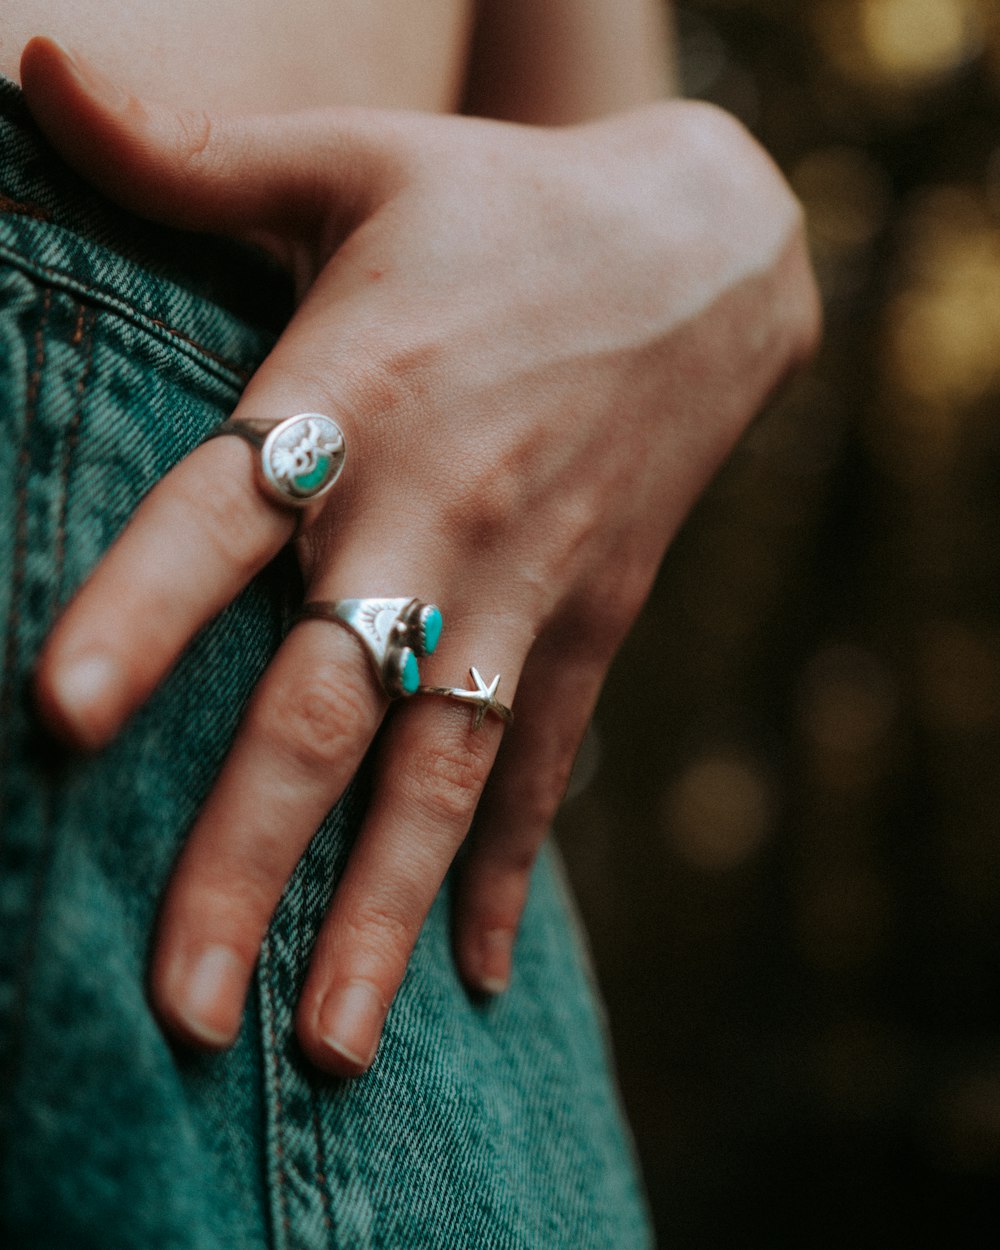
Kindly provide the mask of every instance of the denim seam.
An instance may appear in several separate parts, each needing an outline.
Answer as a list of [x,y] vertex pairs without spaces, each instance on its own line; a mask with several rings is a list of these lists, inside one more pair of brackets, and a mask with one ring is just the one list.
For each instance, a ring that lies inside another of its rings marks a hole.
[[51,213],[43,206],[15,200],[0,192],[0,212],[12,215],[25,216],[41,221],[51,221]]
[[322,1141],[318,1093],[310,1086],[309,1097],[311,1117],[316,1150],[316,1165],[314,1176],[321,1195],[324,1227],[333,1235],[334,1230],[328,1182],[326,1171],[325,1149]]
[[273,1145],[273,1151],[268,1151],[267,1168],[268,1189],[271,1197],[271,1223],[272,1243],[276,1250],[287,1250],[290,1236],[290,1219],[285,1188],[286,1184],[282,1119],[283,1114],[278,1067],[279,1058],[275,1024],[276,1010],[271,981],[271,941],[269,933],[263,941],[258,966],[258,981],[262,1012],[262,1017],[266,1016],[266,1030],[262,1027],[262,1037],[266,1033],[268,1044],[264,1048],[265,1085],[270,1084],[270,1092],[265,1088],[265,1107],[271,1110],[266,1116],[266,1132]]
[[[5,673],[4,695],[8,705],[3,712],[4,724],[9,724],[10,707],[19,659],[20,599],[24,586],[24,569],[28,540],[27,500],[31,465],[30,437],[36,420],[46,358],[46,332],[49,325],[54,291],[46,287],[35,334],[35,354],[25,396],[25,417],[18,457],[14,573],[8,623],[9,670]],[[41,929],[45,895],[55,843],[54,791],[47,786],[42,801],[37,858],[25,866],[25,875],[30,881],[30,901],[25,935],[13,980],[13,1002],[10,1039],[11,1045],[5,1057],[4,1089],[14,1087],[24,1051],[30,991]],[[59,501],[60,513],[64,505],[66,474],[61,472],[59,482],[62,495]],[[61,579],[62,551],[57,554],[54,582]],[[89,361],[85,358],[81,377],[85,378],[89,371]],[[0,1154],[4,1147],[5,1133],[0,1133]]]
[[71,345],[83,347],[83,364],[76,388],[76,401],[71,419],[66,429],[60,473],[60,494],[58,518],[55,537],[53,589],[54,606],[59,603],[63,575],[70,478],[73,457],[78,443],[86,391],[90,378],[93,361],[94,333],[98,314],[96,309],[88,311],[81,303],[78,318],[71,341]]
[[[25,937],[14,975],[11,1016],[9,1023],[9,1036],[3,1048],[3,1062],[0,1068],[0,1090],[14,1090],[24,1055],[27,1030],[28,1002],[40,931],[46,884],[50,876],[48,869],[53,854],[55,838],[54,794],[49,788],[43,797],[39,836],[39,855],[35,865],[26,869],[25,875],[30,877],[30,902]],[[5,1097],[0,1102],[0,1171],[5,1167],[7,1153],[12,1144],[2,1122],[11,1110]]]
[[0,242],[0,256],[30,276],[51,286],[56,286],[74,296],[82,296],[129,320],[139,328],[160,337],[164,336],[172,346],[181,348],[186,355],[239,391],[252,375],[252,371],[244,369],[209,349],[166,322],[142,312],[127,302],[100,288],[92,286],[62,271],[33,262],[6,243]]
[[[17,457],[17,471],[14,506],[14,545],[2,675],[0,682],[0,725],[10,726],[13,712],[17,669],[20,657],[20,602],[25,580],[25,565],[29,540],[28,493],[30,462],[30,442],[45,356],[45,333],[51,309],[53,290],[46,287],[40,318],[36,327],[34,343],[35,354],[26,392],[24,420]],[[6,745],[11,735],[4,734],[0,736],[0,778],[4,775],[6,760]],[[0,853],[3,849],[5,821],[0,819]],[[0,791],[0,816],[4,805],[4,795]]]
[[[311,1081],[307,1087],[306,1093],[315,1146],[313,1177],[320,1194],[321,1208],[324,1227],[332,1234],[333,1224],[331,1204],[327,1178],[325,1153],[320,1128],[318,1093]],[[298,950],[298,954],[304,965],[308,962],[310,954],[309,945],[306,934],[306,906],[300,906],[297,910],[295,926]]]

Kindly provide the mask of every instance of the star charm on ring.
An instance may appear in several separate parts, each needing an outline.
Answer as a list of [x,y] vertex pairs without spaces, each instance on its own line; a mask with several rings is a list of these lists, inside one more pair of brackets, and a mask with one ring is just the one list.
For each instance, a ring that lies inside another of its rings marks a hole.
[[472,667],[469,672],[475,687],[471,690],[455,687],[436,687],[422,686],[418,688],[420,693],[441,695],[471,705],[474,709],[472,731],[480,729],[488,713],[492,713],[507,724],[514,718],[511,709],[499,701],[496,696],[500,680],[499,673],[487,684],[476,667]]

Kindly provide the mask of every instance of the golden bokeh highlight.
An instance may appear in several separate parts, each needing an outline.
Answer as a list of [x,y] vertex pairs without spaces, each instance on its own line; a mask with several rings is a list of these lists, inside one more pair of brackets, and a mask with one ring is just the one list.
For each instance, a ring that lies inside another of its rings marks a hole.
[[626,1015],[615,1044],[636,1063],[632,1106],[665,1244],[853,1244],[872,1237],[908,1244],[971,1244],[965,1197],[993,1206],[1000,1149],[1000,1013],[995,987],[1000,958],[1000,338],[1000,3],[996,0],[685,0],[679,7],[689,90],[741,115],[788,175],[803,205],[824,302],[825,342],[817,361],[756,420],[677,537],[600,710],[601,770],[572,806],[564,842],[591,927],[608,944],[597,953]]
[[870,60],[886,75],[898,81],[920,83],[946,74],[967,59],[981,45],[982,25],[977,7],[966,0],[863,0],[861,7],[861,38]]
[[910,398],[953,409],[969,404],[1000,386],[1000,224],[988,212],[982,192],[968,187],[954,186],[930,190],[915,206],[906,229],[907,240],[902,257],[906,279],[902,290],[887,304],[885,314],[886,369],[891,380]]
[[863,279],[865,258],[885,227],[891,192],[884,169],[859,146],[837,145],[810,150],[790,172],[790,181],[805,210],[810,246],[820,287],[827,301],[850,297]]
[[976,0],[827,0],[813,7],[813,23],[817,40],[832,68],[849,83],[870,91],[912,93],[926,89],[959,69],[982,49],[987,29],[983,6]]
[[899,707],[897,686],[887,667],[870,651],[853,645],[833,645],[818,652],[805,667],[800,687],[800,720],[806,761],[816,784],[836,790],[850,789],[868,784],[885,763],[885,745],[893,729]]
[[791,172],[790,180],[805,209],[810,236],[814,250],[838,258],[856,249],[870,244],[883,226],[889,201],[889,190],[884,170],[860,148],[839,145],[810,151]]
[[774,816],[771,784],[754,758],[731,749],[721,748],[706,752],[690,763],[666,793],[663,809],[664,828],[672,850],[690,866],[708,872],[725,872],[739,867],[754,855],[765,842],[772,828]]

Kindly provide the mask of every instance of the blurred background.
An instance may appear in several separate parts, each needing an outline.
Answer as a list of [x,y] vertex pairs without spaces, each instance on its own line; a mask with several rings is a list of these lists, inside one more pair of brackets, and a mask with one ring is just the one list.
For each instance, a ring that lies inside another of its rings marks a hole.
[[1000,5],[996,0],[689,0],[679,10],[684,91],[734,111],[775,155],[805,204],[828,317],[825,348],[812,370],[755,424],[670,551],[652,601],[614,671],[559,822],[559,835],[590,934],[610,1013],[620,1074],[664,1248],[996,1246],[1000,1209]]

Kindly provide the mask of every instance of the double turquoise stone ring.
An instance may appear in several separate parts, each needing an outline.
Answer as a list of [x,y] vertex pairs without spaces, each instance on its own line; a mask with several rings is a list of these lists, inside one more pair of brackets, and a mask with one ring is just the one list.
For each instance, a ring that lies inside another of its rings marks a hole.
[[382,688],[389,698],[407,697],[416,693],[420,685],[418,658],[432,654],[438,645],[443,626],[443,619],[439,607],[413,598],[359,598],[330,601],[312,601],[305,604],[296,616],[295,620],[320,619],[342,625],[355,635],[363,645]]
[[333,486],[343,468],[346,448],[344,434],[335,420],[321,413],[301,413],[275,422],[264,420],[227,420],[210,434],[210,438],[226,435],[240,436],[259,451],[257,479],[262,492],[271,502],[296,509],[303,508],[325,495]]

